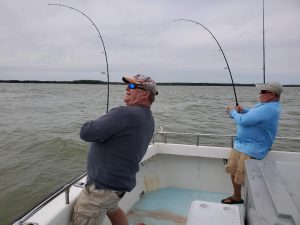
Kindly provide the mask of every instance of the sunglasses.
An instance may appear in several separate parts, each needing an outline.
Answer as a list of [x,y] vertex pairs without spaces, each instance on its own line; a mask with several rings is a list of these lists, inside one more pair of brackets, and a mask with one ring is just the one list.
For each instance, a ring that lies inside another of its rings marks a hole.
[[261,89],[260,94],[262,94],[273,93],[265,90],[262,90]]
[[143,90],[148,91],[148,90],[138,85],[133,83],[129,83],[128,85],[128,89],[139,89]]

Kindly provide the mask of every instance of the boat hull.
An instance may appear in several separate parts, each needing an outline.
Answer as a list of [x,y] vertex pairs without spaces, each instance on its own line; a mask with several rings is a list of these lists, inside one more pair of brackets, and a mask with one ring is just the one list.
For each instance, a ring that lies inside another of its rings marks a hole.
[[[207,192],[211,192],[231,194],[232,188],[229,174],[225,173],[224,168],[224,162],[228,159],[231,148],[217,147],[199,146],[176,144],[155,143],[149,146],[148,150],[140,165],[140,170],[137,174],[137,185],[130,193],[126,193],[124,197],[120,201],[119,205],[127,214],[132,208],[141,198],[145,193],[149,193],[158,190],[166,188],[175,188],[189,190],[195,190]],[[73,185],[69,186],[69,194],[62,193],[50,201],[45,203],[35,211],[32,215],[28,214],[23,217],[14,223],[14,225],[28,223],[43,225],[57,225],[70,224],[72,210],[77,197],[84,186],[86,177],[83,177]],[[267,157],[268,160],[273,160],[287,162],[300,162],[300,153],[292,152],[270,152]],[[109,225],[110,223],[106,217],[104,224]],[[66,195],[69,199],[69,203],[66,205]]]

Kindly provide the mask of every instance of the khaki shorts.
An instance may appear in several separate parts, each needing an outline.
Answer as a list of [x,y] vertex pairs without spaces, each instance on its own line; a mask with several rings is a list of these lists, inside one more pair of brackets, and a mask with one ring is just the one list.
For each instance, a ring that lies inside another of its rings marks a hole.
[[118,202],[120,201],[121,197],[118,196],[117,193],[111,190],[99,189],[95,189],[95,185],[91,184],[86,186],[81,192],[75,204],[72,219],[72,225],[87,225],[102,224],[104,220],[105,216],[107,212],[115,212],[118,208]]
[[231,151],[227,165],[225,166],[225,170],[228,174],[229,173],[235,177],[234,180],[234,182],[240,185],[244,185],[244,176],[245,160],[250,159],[252,159],[252,157],[245,154],[237,151],[235,149],[231,149],[233,150]]

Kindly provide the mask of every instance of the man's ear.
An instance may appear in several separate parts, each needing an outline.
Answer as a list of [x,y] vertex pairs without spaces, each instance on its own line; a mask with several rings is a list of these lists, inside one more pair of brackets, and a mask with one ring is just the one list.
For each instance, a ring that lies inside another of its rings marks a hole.
[[148,99],[150,95],[150,91],[144,91],[143,93],[143,97],[145,97],[145,99]]

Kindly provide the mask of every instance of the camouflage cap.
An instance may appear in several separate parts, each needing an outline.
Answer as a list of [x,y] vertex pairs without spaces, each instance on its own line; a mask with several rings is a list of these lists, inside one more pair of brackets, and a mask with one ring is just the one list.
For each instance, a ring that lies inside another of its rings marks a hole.
[[150,77],[145,75],[139,74],[138,74],[133,77],[129,76],[125,76],[121,79],[126,83],[133,83],[143,87],[144,89],[149,90],[152,94],[157,95],[158,95],[158,93],[155,81]]

